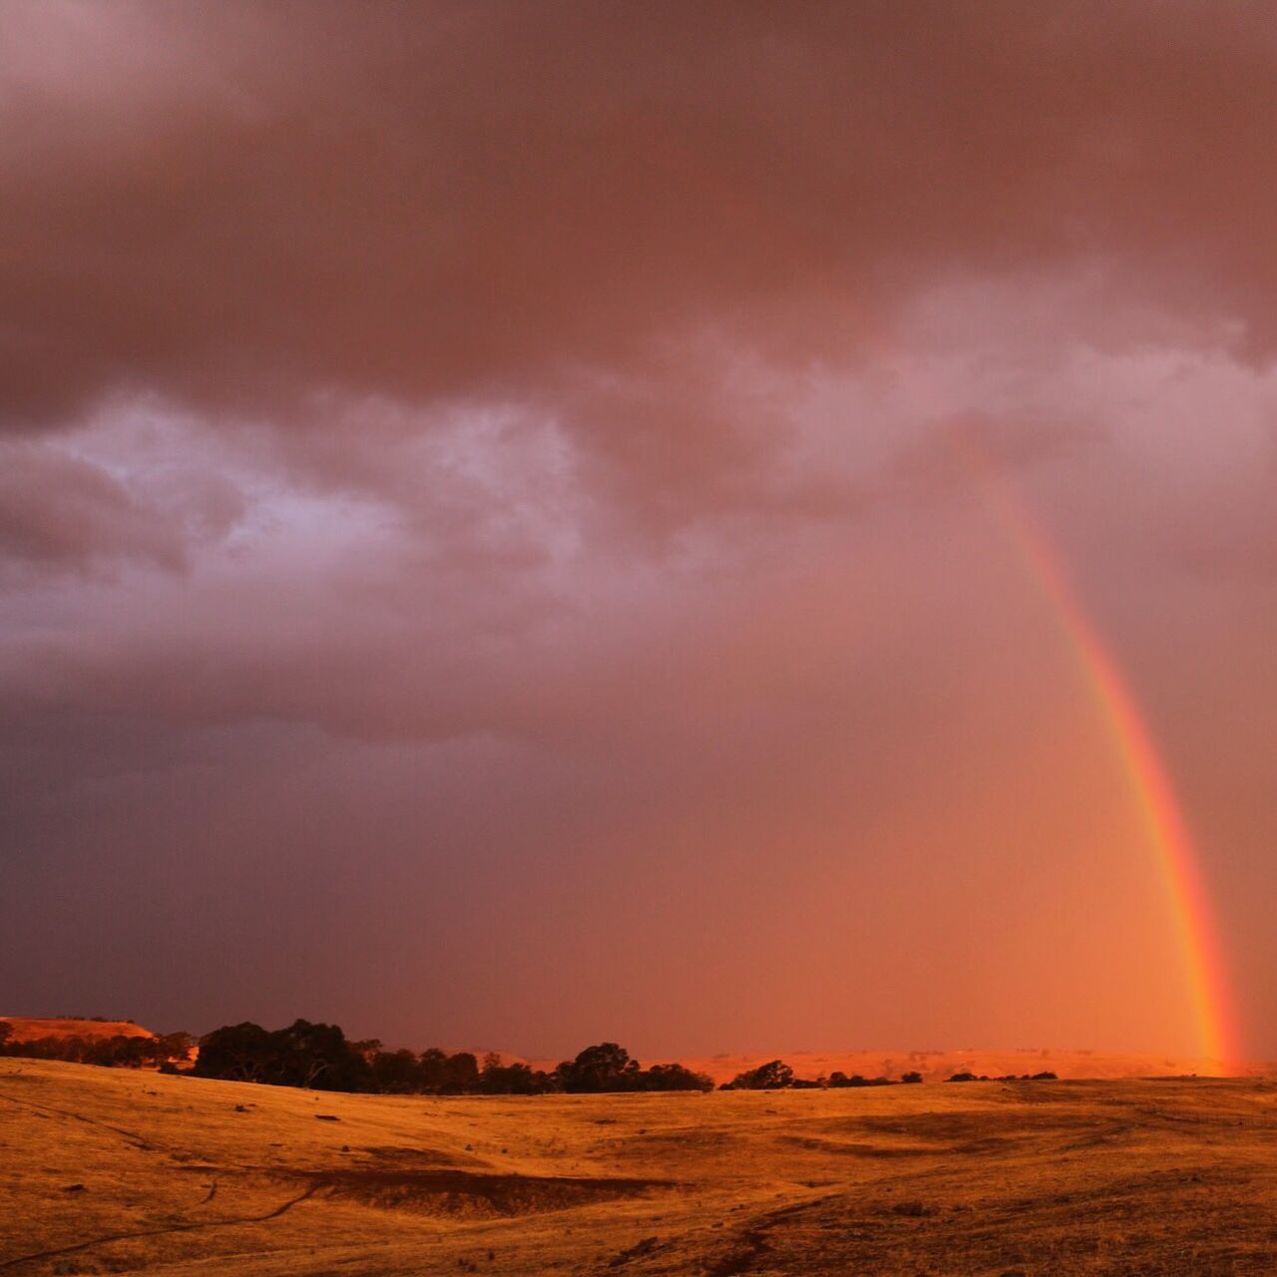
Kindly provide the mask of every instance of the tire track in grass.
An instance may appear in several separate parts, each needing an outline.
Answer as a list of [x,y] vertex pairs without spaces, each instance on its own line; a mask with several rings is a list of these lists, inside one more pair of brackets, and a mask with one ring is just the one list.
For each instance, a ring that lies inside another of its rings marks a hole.
[[148,1140],[140,1134],[85,1115],[28,1100],[21,1100],[5,1095],[0,1095],[0,1099],[8,1103],[40,1112],[67,1118],[109,1131],[125,1139],[135,1147],[143,1151],[172,1151]]
[[191,1222],[160,1228],[106,1235],[71,1245],[47,1250],[0,1261],[0,1270],[41,1260],[50,1259],[118,1241],[138,1239],[192,1231],[265,1222],[281,1217],[293,1207],[309,1198],[326,1185],[321,1181],[310,1185],[302,1192],[264,1215]]

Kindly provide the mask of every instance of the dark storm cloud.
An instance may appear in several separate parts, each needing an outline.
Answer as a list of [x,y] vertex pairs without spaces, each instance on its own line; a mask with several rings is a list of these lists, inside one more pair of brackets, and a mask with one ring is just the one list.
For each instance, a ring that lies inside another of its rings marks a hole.
[[[937,4],[792,5],[222,5],[12,6],[7,9],[0,335],[7,425],[17,429],[66,421],[107,391],[143,387],[208,409],[306,422],[320,390],[420,401],[545,396],[623,465],[634,464],[634,432],[672,444],[690,470],[725,451],[712,420],[674,417],[650,364],[708,327],[781,360],[846,354],[885,329],[899,301],[943,272],[1005,272],[1099,255],[1138,292],[1192,295],[1204,318],[1238,317],[1254,350],[1268,352],[1275,335],[1269,230],[1277,213],[1273,29],[1262,6]],[[597,374],[623,379],[597,404]]]

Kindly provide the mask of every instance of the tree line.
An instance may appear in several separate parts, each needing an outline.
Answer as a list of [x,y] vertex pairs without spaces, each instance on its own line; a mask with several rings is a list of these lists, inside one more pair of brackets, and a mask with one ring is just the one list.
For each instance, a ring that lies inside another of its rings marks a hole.
[[712,1089],[712,1079],[672,1062],[644,1068],[616,1043],[603,1043],[589,1047],[550,1071],[535,1069],[523,1062],[505,1063],[497,1053],[488,1053],[481,1062],[472,1052],[449,1053],[434,1047],[418,1053],[406,1049],[387,1051],[378,1039],[349,1041],[338,1026],[301,1020],[274,1032],[250,1022],[219,1028],[201,1039],[199,1054],[192,1072],[197,1076],[338,1091],[436,1095],[577,1093],[661,1091],[700,1091]]
[[[299,1020],[287,1028],[271,1032],[251,1022],[223,1027],[204,1037],[193,1072],[198,1076],[327,1090],[440,1095],[487,1094],[606,1093],[713,1090],[713,1079],[677,1063],[657,1064],[644,1068],[622,1046],[608,1041],[588,1047],[552,1070],[539,1070],[521,1062],[506,1063],[494,1052],[480,1060],[471,1052],[448,1053],[434,1047],[419,1053],[404,1049],[387,1052],[379,1040],[348,1041],[337,1026]],[[868,1078],[836,1071],[811,1080],[797,1077],[790,1066],[778,1058],[740,1073],[719,1090],[763,1090],[871,1087],[897,1084],[884,1076]],[[959,1072],[947,1080],[954,1082],[977,1080],[1021,1081],[1013,1075],[992,1079]],[[922,1083],[922,1074],[913,1070],[899,1077],[900,1084]],[[1053,1073],[1039,1073],[1034,1079],[1055,1078]]]
[[[0,1020],[0,1055],[67,1061],[111,1067],[156,1067],[165,1072],[188,1072],[199,1077],[333,1091],[410,1095],[515,1095],[679,1091],[705,1092],[714,1089],[712,1078],[675,1062],[644,1067],[618,1044],[606,1042],[590,1046],[548,1071],[520,1062],[505,1063],[496,1052],[480,1058],[470,1052],[386,1050],[379,1039],[348,1040],[339,1026],[300,1019],[274,1032],[252,1022],[223,1026],[198,1039],[183,1031],[156,1037],[119,1035],[108,1037],[61,1035],[20,1042],[12,1040],[12,1026]],[[814,1079],[799,1078],[785,1061],[775,1059],[740,1073],[719,1090],[834,1089],[896,1085],[892,1079],[834,1072]],[[1055,1080],[1054,1072],[995,1077],[960,1071],[948,1077],[947,1082]],[[899,1084],[921,1084],[923,1076],[915,1071],[901,1074]],[[195,1044],[200,1049],[193,1067],[186,1068]]]

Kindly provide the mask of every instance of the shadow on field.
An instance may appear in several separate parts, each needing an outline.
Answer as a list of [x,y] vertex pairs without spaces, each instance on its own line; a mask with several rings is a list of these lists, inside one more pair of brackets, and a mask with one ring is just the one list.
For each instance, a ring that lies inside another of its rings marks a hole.
[[655,1190],[675,1187],[671,1181],[635,1178],[548,1176],[472,1172],[453,1169],[408,1169],[377,1166],[308,1172],[317,1190],[327,1197],[350,1200],[369,1207],[442,1215],[515,1216],[643,1196]]

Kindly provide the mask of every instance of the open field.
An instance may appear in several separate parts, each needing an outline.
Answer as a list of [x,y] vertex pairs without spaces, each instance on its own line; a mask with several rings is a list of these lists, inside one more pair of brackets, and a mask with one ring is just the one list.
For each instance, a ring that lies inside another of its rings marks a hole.
[[18,1059],[0,1059],[0,1273],[30,1274],[128,1272],[217,1275],[480,1273],[513,1274],[751,1274],[1219,1274],[1277,1272],[1277,1086],[1261,1079],[932,1085],[836,1091],[448,1099],[337,1095]]

